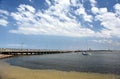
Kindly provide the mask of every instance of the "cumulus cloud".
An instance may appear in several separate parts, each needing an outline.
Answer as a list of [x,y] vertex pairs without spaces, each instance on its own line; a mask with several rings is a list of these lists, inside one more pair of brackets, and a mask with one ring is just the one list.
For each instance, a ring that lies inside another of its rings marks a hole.
[[118,5],[117,3],[115,6],[115,12],[108,12],[107,8],[99,8],[99,15],[98,13],[95,17],[95,19],[101,22],[101,25],[106,29],[101,30],[101,34],[108,36],[111,36],[109,37],[114,36],[120,37],[120,31],[119,33],[120,28],[119,24],[120,26],[120,20],[119,16],[117,12],[118,12],[118,8],[117,10],[116,5]]
[[9,13],[9,12],[5,10],[1,10],[0,8],[0,13],[3,14],[8,15]]
[[[11,12],[11,15],[14,20],[16,20],[16,25],[19,27],[16,29],[10,30],[11,33],[14,33],[30,35],[50,35],[69,36],[73,36],[78,37],[85,36],[100,37],[104,37],[109,38],[113,36],[115,36],[120,37],[120,31],[119,33],[120,27],[119,28],[120,22],[120,4],[118,3],[113,6],[114,10],[114,12],[112,12],[108,11],[107,7],[97,7],[97,0],[89,0],[89,1],[91,4],[91,8],[90,10],[92,14],[89,14],[84,6],[85,0],[83,4],[80,0],[53,0],[51,3],[51,0],[45,0],[45,2],[49,5],[47,9],[35,9],[33,6],[24,4],[20,4],[18,7],[16,12]],[[97,25],[103,28],[99,31],[94,30],[87,27],[95,28],[94,27],[94,25],[92,25],[95,21],[99,21],[101,25]],[[5,26],[8,24],[7,17],[4,16],[4,18],[0,19],[0,24],[4,26]],[[8,12],[6,11],[0,11],[0,13],[7,15],[8,15]],[[76,8],[73,11],[72,7]]]
[[116,16],[120,18],[120,4],[117,3],[114,7],[116,14]]
[[23,4],[24,5],[21,5],[16,9],[20,12],[25,12],[26,10],[32,13],[35,13],[35,9],[31,6]]
[[50,6],[51,4],[50,0],[45,0],[48,5]]
[[98,14],[99,13],[99,9],[96,7],[92,7],[91,10],[93,14]]
[[[95,32],[87,28],[81,26],[81,23],[77,21],[78,20],[72,18],[66,15],[69,13],[70,7],[70,0],[62,0],[64,1],[59,0],[55,0],[55,1],[54,5],[51,5],[48,9],[43,11],[39,10],[36,11],[35,8],[29,5],[22,4],[16,9],[19,11],[15,12],[13,12],[12,11],[11,16],[17,21],[18,29],[14,30],[11,30],[9,31],[13,33],[28,34],[26,35],[30,34],[37,35],[42,34],[49,35],[70,36],[92,36],[94,33]],[[87,15],[88,14],[84,11],[83,10],[84,20],[87,21],[91,21],[91,16]],[[70,15],[73,17],[75,17],[72,14]],[[49,5],[48,1],[47,2]]]
[[7,26],[8,23],[7,18],[7,16],[10,14],[5,10],[1,10],[0,8],[0,26]]
[[3,26],[7,26],[8,22],[8,21],[4,19],[0,19],[0,25]]
[[89,0],[91,4],[92,7],[96,6],[97,3],[96,0]]
[[120,26],[120,4],[118,3],[113,6],[114,11],[112,12],[108,11],[107,7],[103,7],[99,8],[97,6],[97,2],[94,0],[90,0],[92,6],[91,11],[95,16],[94,20],[97,21],[99,21],[101,25],[99,26],[103,27],[102,26],[105,28],[101,28],[103,29],[99,32],[97,32],[97,35],[103,37],[108,37],[106,38],[114,36],[120,37],[120,31],[119,33],[120,28],[119,24]]
[[82,5],[74,12],[78,15],[84,16],[83,17],[83,18],[85,21],[92,22],[93,17],[91,16],[93,15],[88,15],[85,10],[85,9]]

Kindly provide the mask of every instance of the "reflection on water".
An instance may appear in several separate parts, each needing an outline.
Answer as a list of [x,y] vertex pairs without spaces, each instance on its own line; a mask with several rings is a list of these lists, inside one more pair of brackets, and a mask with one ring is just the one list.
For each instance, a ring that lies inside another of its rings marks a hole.
[[120,53],[118,52],[92,52],[92,55],[88,56],[85,56],[80,53],[70,53],[60,54],[44,55],[25,56],[19,57],[10,58],[6,60],[6,61],[12,65],[14,65],[24,67],[34,69],[52,69],[68,71],[73,71],[84,72],[88,72],[105,73],[109,73],[120,74]]

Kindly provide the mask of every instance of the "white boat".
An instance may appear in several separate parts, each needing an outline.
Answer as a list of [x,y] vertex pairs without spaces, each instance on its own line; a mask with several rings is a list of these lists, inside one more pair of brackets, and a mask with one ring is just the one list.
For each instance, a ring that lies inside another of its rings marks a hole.
[[86,52],[82,52],[82,55],[89,56],[87,55],[91,55],[91,53]]

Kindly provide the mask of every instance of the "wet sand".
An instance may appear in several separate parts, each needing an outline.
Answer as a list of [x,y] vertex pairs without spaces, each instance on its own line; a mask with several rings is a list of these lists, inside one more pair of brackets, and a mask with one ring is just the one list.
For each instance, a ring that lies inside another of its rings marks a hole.
[[120,79],[120,76],[119,75],[107,74],[90,73],[76,72],[67,72],[63,71],[51,70],[34,70],[20,67],[14,66],[12,66],[0,60],[0,79]]

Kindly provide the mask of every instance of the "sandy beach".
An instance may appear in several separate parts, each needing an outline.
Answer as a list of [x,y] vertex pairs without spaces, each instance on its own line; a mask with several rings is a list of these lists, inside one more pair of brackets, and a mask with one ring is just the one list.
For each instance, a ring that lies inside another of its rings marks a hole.
[[0,54],[0,59],[12,57],[14,55],[10,55]]
[[64,71],[50,70],[34,70],[20,67],[14,66],[12,66],[2,61],[0,61],[0,79],[120,79],[120,76],[119,75],[107,74],[90,73],[76,72],[68,72]]

